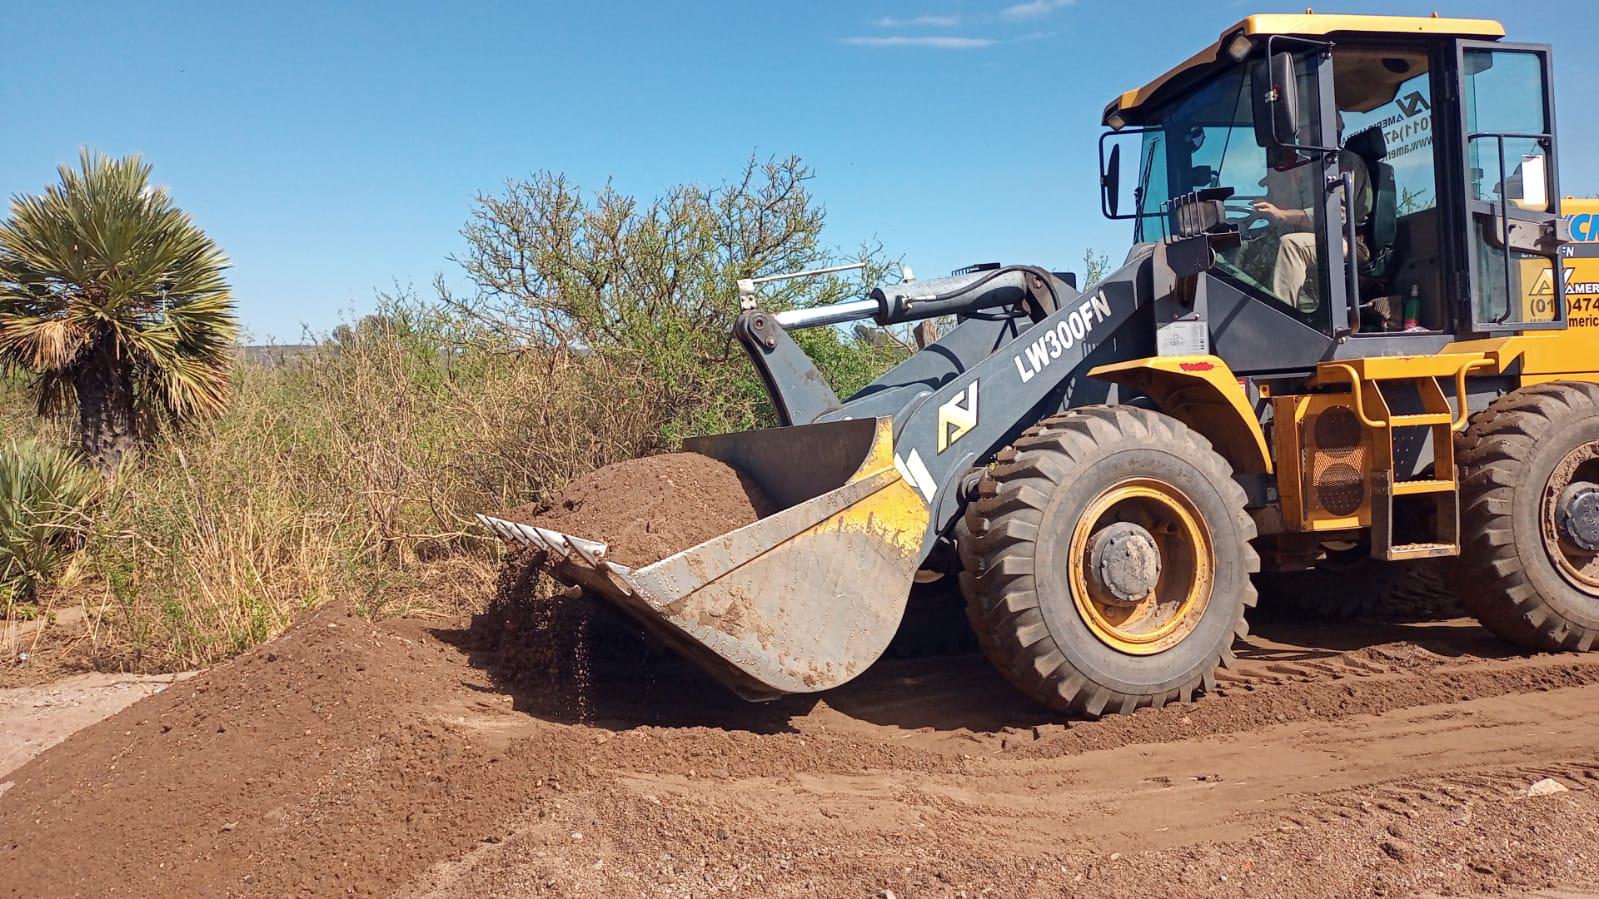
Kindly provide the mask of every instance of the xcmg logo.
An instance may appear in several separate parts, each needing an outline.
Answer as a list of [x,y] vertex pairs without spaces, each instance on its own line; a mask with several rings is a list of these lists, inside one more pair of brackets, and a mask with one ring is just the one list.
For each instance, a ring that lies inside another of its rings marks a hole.
[[1591,242],[1599,242],[1599,214],[1593,213],[1585,213],[1567,216],[1572,236],[1574,241]]

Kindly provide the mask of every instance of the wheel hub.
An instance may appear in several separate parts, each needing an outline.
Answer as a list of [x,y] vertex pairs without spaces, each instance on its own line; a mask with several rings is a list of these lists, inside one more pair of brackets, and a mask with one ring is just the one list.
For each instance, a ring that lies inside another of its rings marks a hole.
[[1541,533],[1546,553],[1561,575],[1571,586],[1599,599],[1599,441],[1576,446],[1557,463],[1549,478],[1541,502]]
[[1560,498],[1557,513],[1557,523],[1562,537],[1575,546],[1587,552],[1599,552],[1599,484],[1579,481],[1568,486]]
[[1157,586],[1161,569],[1160,550],[1154,537],[1145,527],[1129,522],[1116,522],[1096,533],[1091,550],[1088,574],[1097,593],[1108,602],[1132,606],[1144,600]]
[[1089,503],[1074,527],[1067,557],[1072,598],[1083,622],[1097,639],[1115,650],[1133,655],[1154,655],[1176,646],[1192,633],[1205,614],[1214,581],[1214,549],[1210,531],[1194,503],[1175,486],[1153,478],[1133,478],[1111,486]]

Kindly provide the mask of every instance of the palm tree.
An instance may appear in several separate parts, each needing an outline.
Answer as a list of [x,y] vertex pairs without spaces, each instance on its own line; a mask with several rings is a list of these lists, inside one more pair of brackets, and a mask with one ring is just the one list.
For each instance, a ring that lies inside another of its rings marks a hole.
[[0,223],[0,369],[27,373],[41,415],[77,409],[82,454],[104,474],[113,471],[125,453],[152,435],[154,422],[163,417],[176,420],[214,416],[226,407],[238,328],[231,293],[222,273],[230,263],[216,245],[172,202],[164,188],[150,186],[151,167],[137,155],[116,159],[84,150],[76,167],[58,166],[60,181],[39,196],[14,196],[10,218]]

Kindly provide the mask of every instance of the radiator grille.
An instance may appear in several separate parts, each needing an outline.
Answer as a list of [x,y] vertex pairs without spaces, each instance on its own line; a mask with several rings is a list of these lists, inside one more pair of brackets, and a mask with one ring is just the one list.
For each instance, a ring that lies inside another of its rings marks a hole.
[[1342,406],[1331,406],[1315,416],[1307,430],[1312,438],[1310,446],[1306,448],[1311,497],[1320,508],[1335,516],[1349,516],[1358,511],[1365,502],[1367,493],[1365,473],[1369,467],[1369,450],[1364,438],[1364,428],[1352,410]]

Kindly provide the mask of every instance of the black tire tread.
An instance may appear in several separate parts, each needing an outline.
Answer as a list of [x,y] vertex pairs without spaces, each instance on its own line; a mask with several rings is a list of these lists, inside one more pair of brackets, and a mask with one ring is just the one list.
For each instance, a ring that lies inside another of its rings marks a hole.
[[1455,571],[1455,585],[1462,604],[1484,627],[1513,642],[1543,650],[1589,650],[1599,635],[1563,617],[1531,584],[1513,535],[1512,499],[1526,477],[1526,459],[1531,457],[1538,441],[1563,420],[1578,414],[1599,414],[1599,384],[1579,382],[1552,382],[1522,388],[1500,397],[1475,418],[1458,442],[1457,459],[1461,474],[1462,553]]

